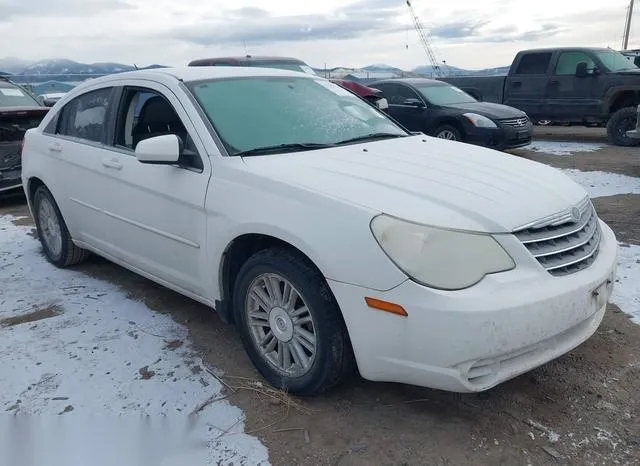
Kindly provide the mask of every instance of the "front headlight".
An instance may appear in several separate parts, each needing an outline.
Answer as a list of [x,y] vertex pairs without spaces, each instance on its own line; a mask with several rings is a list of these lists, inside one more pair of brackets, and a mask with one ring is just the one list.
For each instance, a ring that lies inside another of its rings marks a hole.
[[481,128],[498,128],[494,121],[485,116],[473,113],[466,113],[462,115],[467,118],[474,126]]
[[371,230],[382,249],[397,266],[412,279],[426,286],[446,290],[457,290],[467,288],[479,282],[487,274],[510,270],[515,267],[514,261],[496,240],[488,234],[462,232],[431,227],[402,220],[382,214],[371,220]]

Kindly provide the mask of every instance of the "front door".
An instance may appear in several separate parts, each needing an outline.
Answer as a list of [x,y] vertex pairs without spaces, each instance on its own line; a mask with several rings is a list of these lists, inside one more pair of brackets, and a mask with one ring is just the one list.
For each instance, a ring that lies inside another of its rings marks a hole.
[[[200,296],[207,296],[207,291],[203,278],[208,275],[205,271],[206,217],[204,207],[207,188],[211,172],[210,162],[195,129],[184,108],[172,91],[158,83],[131,81],[131,85],[122,88],[110,141],[111,150],[102,159],[104,173],[110,180],[105,212],[109,226],[110,253],[123,261],[179,288]],[[139,141],[162,134],[176,134],[183,142],[183,165],[165,165],[143,164],[135,157],[134,148]]]
[[[587,53],[580,51],[567,51],[559,54],[556,61],[553,74],[549,77],[545,102],[545,107],[550,118],[559,120],[576,119],[576,116],[598,116],[601,108],[601,100],[594,98],[595,94],[594,90],[599,88],[597,81],[601,76],[595,73],[596,63]],[[576,75],[578,63],[587,63],[588,75],[580,77]]]
[[[383,84],[376,84],[376,88],[383,92],[383,96],[387,99],[389,106],[387,112],[390,116],[401,124],[410,131],[421,132],[427,133],[426,122],[425,116],[427,111],[425,106],[424,99],[417,93],[409,87],[399,83],[385,83]],[[420,102],[421,106],[414,104]],[[408,101],[416,103],[408,104]]]

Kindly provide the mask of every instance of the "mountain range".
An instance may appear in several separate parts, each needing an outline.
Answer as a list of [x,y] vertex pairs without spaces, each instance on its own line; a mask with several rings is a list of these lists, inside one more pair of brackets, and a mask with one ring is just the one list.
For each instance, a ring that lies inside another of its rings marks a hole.
[[[20,76],[75,75],[98,75],[115,73],[134,70],[136,65],[106,62],[87,64],[65,59],[48,59],[31,62],[12,57],[0,59],[0,74],[11,74]],[[433,66],[419,66],[411,70],[405,70],[385,64],[375,64],[356,69],[349,67],[339,67],[328,69],[325,71],[349,70],[371,72],[412,73],[426,75],[431,75],[433,71]],[[508,72],[509,66],[476,70],[470,70],[442,64],[441,68],[446,74],[485,75],[502,75]],[[146,67],[138,67],[137,69],[163,68],[163,65],[154,64]],[[321,75],[325,70],[314,68]]]
[[[10,73],[16,75],[76,75],[109,74],[135,70],[136,66],[109,62],[86,64],[67,59],[49,59],[31,62],[12,57],[8,58],[0,59],[0,72]],[[145,69],[160,68],[164,66],[156,64],[144,67],[138,67],[138,69]]]

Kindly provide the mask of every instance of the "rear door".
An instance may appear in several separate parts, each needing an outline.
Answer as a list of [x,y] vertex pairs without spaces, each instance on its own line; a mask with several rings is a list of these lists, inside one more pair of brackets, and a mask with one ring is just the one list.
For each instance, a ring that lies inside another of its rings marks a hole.
[[[423,132],[427,132],[425,116],[427,111],[425,99],[408,86],[400,83],[383,83],[375,85],[375,88],[381,90],[389,105],[387,113],[410,131]],[[413,99],[422,103],[422,107],[414,105],[407,104],[407,99]]]
[[[202,250],[205,244],[206,232],[205,198],[211,172],[210,160],[187,112],[174,93],[166,87],[156,82],[131,80],[120,90],[118,110],[114,114],[112,129],[109,136],[110,151],[104,153],[101,162],[103,174],[108,181],[109,195],[105,200],[109,237],[109,252],[119,259],[161,280],[199,296],[208,295],[203,277],[210,276],[205,269],[205,255]],[[182,139],[184,148],[183,154],[188,160],[183,166],[144,164],[137,160],[134,150],[138,141],[163,134],[175,134]]]
[[47,176],[47,183],[61,210],[73,238],[88,243],[97,248],[104,249],[107,243],[107,225],[104,213],[105,201],[110,195],[110,187],[106,182],[102,161],[109,152],[105,146],[106,132],[106,123],[112,110],[112,95],[115,89],[111,87],[104,87],[87,91],[65,104],[43,132],[43,140],[40,148],[45,154],[46,165],[43,169]]
[[545,99],[549,73],[553,52],[533,52],[523,54],[515,65],[515,69],[510,73],[506,80],[504,94],[504,104],[514,107],[523,111],[532,117],[537,117],[544,116],[544,99]]
[[[550,118],[561,120],[580,120],[585,116],[596,116],[600,113],[601,103],[600,99],[595,98],[595,90],[599,88],[599,80],[606,79],[603,75],[592,74],[596,67],[596,62],[588,53],[581,51],[566,51],[556,54],[553,65],[553,74],[549,77],[546,95],[545,107]],[[588,76],[576,77],[577,65],[582,62],[587,63]]]

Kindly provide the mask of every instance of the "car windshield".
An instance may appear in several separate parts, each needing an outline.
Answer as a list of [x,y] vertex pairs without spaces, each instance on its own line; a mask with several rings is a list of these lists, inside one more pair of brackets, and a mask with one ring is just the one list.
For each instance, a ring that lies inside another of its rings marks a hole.
[[438,84],[436,85],[418,85],[416,86],[422,95],[426,98],[428,102],[434,105],[443,105],[443,106],[455,104],[478,102],[478,101],[465,92],[458,88],[447,84]]
[[278,62],[257,62],[252,64],[252,66],[266,68],[272,68],[286,70],[291,71],[302,72],[310,74],[315,74],[312,68],[306,65],[296,63]]
[[634,63],[633,59],[625,56],[617,51],[609,50],[598,50],[594,52],[606,68],[608,70],[613,72],[617,71],[633,69],[637,69],[637,67]]
[[268,147],[285,145],[326,146],[369,137],[390,137],[407,136],[407,132],[369,104],[336,84],[321,79],[302,77],[263,77],[217,79],[190,83],[189,87],[231,155]]
[[24,90],[8,83],[0,83],[0,107],[27,106],[40,106],[39,102],[30,95]]

